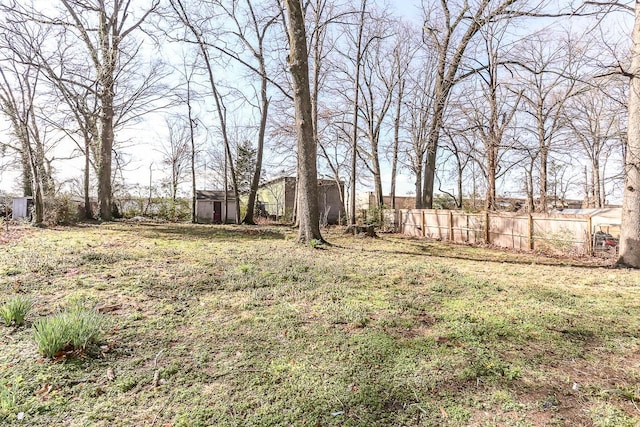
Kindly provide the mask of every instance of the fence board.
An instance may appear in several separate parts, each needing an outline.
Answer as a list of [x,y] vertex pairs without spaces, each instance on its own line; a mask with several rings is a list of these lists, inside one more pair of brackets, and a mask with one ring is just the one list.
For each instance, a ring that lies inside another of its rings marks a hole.
[[[468,213],[457,211],[409,209],[411,210],[397,210],[395,215],[396,231],[411,236],[447,240],[470,243],[484,243],[488,235],[490,243],[498,246],[522,250],[549,250],[565,253],[589,254],[589,243],[591,234],[588,215],[566,215],[534,214],[528,215],[504,213]],[[488,234],[486,227],[488,221],[489,225]]]

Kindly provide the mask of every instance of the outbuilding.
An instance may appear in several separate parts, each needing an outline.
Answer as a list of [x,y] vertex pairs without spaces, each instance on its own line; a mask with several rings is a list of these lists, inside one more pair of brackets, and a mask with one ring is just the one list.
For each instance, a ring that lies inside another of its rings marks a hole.
[[[281,177],[268,182],[260,186],[257,197],[258,213],[279,220],[290,220],[293,216],[296,206],[295,202],[297,181],[295,177]],[[344,192],[344,182],[337,183],[335,180],[325,179],[318,179],[317,183],[318,201],[318,206],[321,223],[328,224],[338,224],[345,214],[342,199]]]
[[196,221],[199,223],[213,224],[232,223],[236,223],[235,215],[237,202],[232,192],[228,192],[225,200],[225,191],[209,190],[196,190]]
[[12,203],[12,218],[15,220],[20,219],[24,219],[31,220],[32,212],[32,207],[34,203],[34,199],[30,195],[25,197],[19,197],[13,198]]

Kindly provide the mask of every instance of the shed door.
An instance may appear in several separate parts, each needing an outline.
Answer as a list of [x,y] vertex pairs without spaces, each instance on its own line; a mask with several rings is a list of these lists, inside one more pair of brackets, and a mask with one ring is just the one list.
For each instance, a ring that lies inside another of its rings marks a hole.
[[220,202],[213,202],[213,223],[219,224],[222,223],[222,203]]

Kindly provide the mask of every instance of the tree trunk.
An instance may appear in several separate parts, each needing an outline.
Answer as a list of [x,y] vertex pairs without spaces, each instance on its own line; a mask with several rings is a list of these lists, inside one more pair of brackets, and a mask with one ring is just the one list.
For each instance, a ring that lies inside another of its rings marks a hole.
[[317,182],[317,149],[316,142],[313,137],[313,125],[309,79],[307,44],[304,17],[300,0],[285,0],[289,19],[288,26],[290,43],[289,64],[291,72],[294,97],[296,124],[298,143],[298,199],[299,241],[304,243],[313,240],[323,241],[320,231],[319,220]]
[[456,205],[458,209],[462,209],[463,205],[463,168],[461,164],[459,164],[457,175],[458,192]]
[[376,208],[380,209],[384,203],[383,197],[382,182],[380,165],[378,149],[376,141],[372,155],[373,176],[374,184],[374,188],[376,200]]
[[362,0],[360,18],[358,32],[358,37],[356,49],[356,65],[354,81],[354,98],[353,121],[351,148],[352,153],[351,164],[351,184],[350,205],[351,212],[349,224],[353,226],[356,222],[356,177],[357,155],[358,120],[360,84],[360,72],[362,56],[361,49],[365,13],[367,0]]
[[635,268],[640,268],[640,140],[640,3],[636,2],[635,11],[635,22],[632,35],[633,44],[630,70],[631,76],[628,109],[628,123],[627,146],[625,161],[625,183],[623,199],[620,248],[618,263]]
[[603,206],[601,190],[601,186],[599,158],[594,158],[592,168],[592,173],[594,196],[594,208],[602,208]]
[[435,179],[435,173],[437,156],[438,142],[440,129],[440,125],[432,126],[429,136],[425,163],[424,168],[424,182],[423,184],[421,204],[424,208],[431,209],[433,204],[433,194]]
[[[33,147],[33,143],[31,140],[30,133],[27,125],[23,124],[23,128],[21,137],[25,138],[25,144],[27,148],[27,153],[29,162],[30,172],[32,179],[32,183],[34,206],[35,215],[32,219],[32,223],[37,226],[43,225],[44,219],[44,198],[41,180],[43,180],[39,174],[40,168],[38,167],[37,160]],[[30,106],[29,113],[33,112]]]
[[91,167],[89,142],[85,138],[85,159],[83,185],[85,213],[85,219],[89,220],[93,218],[93,212],[91,204],[90,195],[90,173]]
[[261,100],[262,104],[258,138],[258,144],[256,154],[256,160],[255,169],[248,197],[247,210],[242,223],[251,225],[255,224],[254,219],[254,215],[257,193],[260,183],[263,158],[264,144],[267,121],[268,115],[269,101],[267,93],[267,83],[266,72],[263,61],[262,63],[261,70],[262,74],[261,91]]
[[540,154],[540,166],[539,189],[540,193],[539,198],[539,211],[545,213],[546,213],[548,209],[547,205],[548,179],[548,158],[549,152],[548,148],[545,146],[541,147]]
[[28,152],[29,148],[23,145],[21,153],[21,160],[22,172],[21,176],[23,195],[25,197],[34,196],[33,182],[33,178],[31,173],[31,169]]
[[112,174],[112,159],[113,131],[113,116],[112,97],[107,96],[102,99],[103,111],[101,119],[102,125],[100,151],[100,156],[98,164],[98,188],[99,218],[104,221],[108,221],[112,220],[111,200],[112,200],[111,182]]
[[402,102],[405,83],[403,79],[400,79],[398,86],[398,95],[396,107],[396,112],[394,122],[393,150],[392,157],[391,184],[390,192],[391,206],[392,209],[396,209],[396,192],[397,168],[399,153],[399,141],[400,117],[402,110]]
[[193,224],[197,223],[196,200],[197,202],[196,173],[196,169],[195,164],[196,160],[195,137],[194,120],[192,114],[190,82],[190,76],[187,80],[187,103],[189,126],[189,133],[191,153],[190,154],[191,180],[192,193],[191,208],[191,221]]
[[415,171],[416,175],[415,186],[415,209],[419,209],[423,208],[422,200],[422,172],[421,161],[419,165]]
[[102,111],[100,117],[101,127],[98,168],[98,192],[99,218],[104,221],[112,221],[112,152],[114,137],[113,125],[114,111],[113,103],[114,97],[114,80],[115,62],[118,56],[118,49],[116,39],[113,46],[110,45],[110,39],[108,19],[106,15],[106,11],[103,9],[99,11],[100,19],[98,34],[102,59],[102,67],[98,69],[98,79],[101,89],[100,99]]
[[495,147],[489,147],[487,154],[488,154],[487,165],[487,186],[485,202],[485,210],[490,211],[496,210],[496,176],[497,162],[495,150]]
[[530,167],[526,172],[526,180],[525,185],[526,183],[527,204],[528,212],[533,213],[535,208],[534,203],[534,192],[533,187],[534,189],[533,170],[534,166],[535,158],[531,158]]

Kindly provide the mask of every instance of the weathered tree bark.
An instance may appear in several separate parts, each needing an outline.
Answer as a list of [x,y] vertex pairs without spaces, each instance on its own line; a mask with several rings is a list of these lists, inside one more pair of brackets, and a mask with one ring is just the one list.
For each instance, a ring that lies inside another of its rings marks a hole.
[[[260,55],[260,69],[262,73],[261,78],[261,107],[260,111],[261,115],[260,120],[258,136],[258,141],[256,153],[256,161],[254,173],[252,180],[248,197],[247,210],[242,223],[247,224],[255,224],[254,219],[254,213],[258,189],[260,184],[262,169],[264,146],[267,121],[268,116],[269,100],[267,92],[267,86],[268,82],[266,74],[266,70],[264,62],[264,58]],[[262,46],[260,46],[260,51],[262,50]]]
[[356,222],[356,180],[357,152],[358,124],[359,110],[360,74],[362,54],[362,41],[364,22],[364,18],[367,0],[362,0],[361,7],[356,50],[356,55],[354,83],[354,98],[352,138],[351,143],[351,174],[350,179],[351,183],[350,200],[350,219],[349,224],[353,226]]
[[[394,126],[393,147],[392,158],[391,181],[390,195],[391,203],[391,209],[396,209],[396,189],[398,157],[399,157],[399,141],[400,117],[402,110],[402,103],[405,84],[404,79],[400,79],[398,86],[398,90],[396,102],[396,110],[394,120]],[[400,69],[400,62],[398,59],[398,69]]]
[[635,21],[632,36],[633,47],[631,53],[631,65],[629,71],[631,77],[628,108],[628,123],[627,146],[625,162],[625,185],[624,189],[621,228],[620,248],[618,264],[640,269],[640,2],[636,2],[635,9]]
[[190,151],[191,184],[192,195],[191,206],[191,222],[195,224],[197,220],[196,203],[197,199],[196,188],[196,158],[195,135],[195,120],[193,116],[191,101],[191,95],[190,80],[191,76],[188,77],[187,84],[187,103],[189,127]]
[[285,0],[286,7],[288,14],[288,27],[290,44],[289,63],[291,73],[294,96],[298,149],[298,195],[299,241],[304,243],[314,240],[324,241],[320,232],[319,221],[317,182],[317,147],[313,135],[313,125],[311,101],[309,82],[308,59],[305,23],[300,0]]
[[21,175],[22,191],[24,197],[33,196],[34,193],[33,188],[31,170],[28,154],[28,147],[23,146],[20,152],[22,173]]
[[89,140],[85,139],[84,159],[85,161],[83,173],[83,184],[84,206],[84,215],[85,219],[93,219],[93,211],[90,198],[90,179],[91,159],[89,153],[90,151]]

